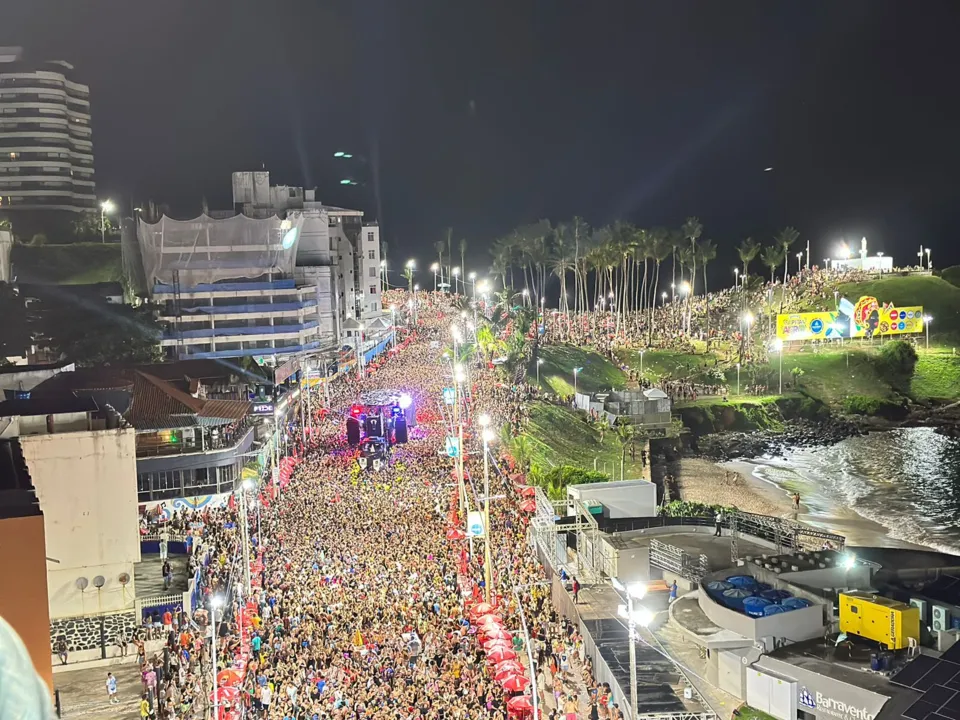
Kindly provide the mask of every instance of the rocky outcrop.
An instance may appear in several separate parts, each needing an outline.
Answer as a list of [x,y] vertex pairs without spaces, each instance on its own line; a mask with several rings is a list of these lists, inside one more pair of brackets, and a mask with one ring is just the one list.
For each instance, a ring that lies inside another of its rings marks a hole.
[[858,425],[843,418],[831,416],[815,423],[804,420],[793,421],[779,431],[730,432],[707,435],[691,442],[691,450],[694,454],[721,461],[739,458],[749,458],[782,453],[787,448],[809,447],[834,444],[846,438],[861,434],[863,432]]

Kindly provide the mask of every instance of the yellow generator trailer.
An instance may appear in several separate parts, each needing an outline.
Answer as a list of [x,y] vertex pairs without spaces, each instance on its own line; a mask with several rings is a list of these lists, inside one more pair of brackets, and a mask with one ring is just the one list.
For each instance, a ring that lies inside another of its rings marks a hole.
[[909,637],[919,644],[920,632],[919,608],[884,597],[855,591],[839,594],[839,607],[840,631],[877,642],[893,651],[909,647]]

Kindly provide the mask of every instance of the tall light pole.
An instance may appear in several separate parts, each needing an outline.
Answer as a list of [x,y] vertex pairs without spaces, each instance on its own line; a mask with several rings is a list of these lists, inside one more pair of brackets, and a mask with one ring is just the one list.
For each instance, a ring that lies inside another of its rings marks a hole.
[[739,362],[736,364],[737,376],[737,396],[741,395],[740,394],[740,373],[741,365]]
[[105,223],[106,215],[113,212],[115,208],[114,204],[111,200],[107,199],[100,204],[101,214],[101,237],[102,243],[105,243]]
[[734,269],[735,279],[735,289],[739,289],[739,268],[735,267]]
[[931,262],[930,258],[931,250],[928,246],[924,251],[926,255],[926,260],[927,270],[931,270]]
[[522,293],[524,307],[526,307],[529,296],[529,292],[528,288],[523,288]]
[[643,366],[643,356],[645,352],[645,350],[641,350],[639,351],[640,363],[640,370],[641,380],[644,373]]
[[635,610],[634,605],[634,600],[642,600],[646,593],[646,586],[642,583],[631,583],[626,587],[617,578],[613,578],[611,582],[615,590],[626,597],[627,605],[618,607],[618,614],[628,622],[629,648],[630,684],[630,720],[637,720],[638,703],[637,698],[637,678],[636,643],[639,637],[637,626],[647,627],[653,619],[652,613],[647,609],[642,607]]
[[392,320],[392,331],[393,329],[392,347],[396,349],[397,339],[397,329],[396,314],[397,308],[396,304],[391,304],[389,308],[391,312]]
[[668,295],[666,292],[663,292],[661,296],[662,300],[662,306],[665,306]]
[[381,284],[381,293],[388,289],[387,266],[387,262],[384,258],[380,262]]
[[460,275],[460,267],[454,267],[451,272],[453,278],[454,288],[454,294],[457,294],[458,290],[457,291],[458,285],[458,279]]
[[211,614],[211,620],[210,624],[211,634],[211,655],[213,699],[213,716],[214,720],[219,720],[219,701],[217,691],[217,675],[218,669],[217,664],[217,639],[216,635],[217,613],[223,606],[224,601],[220,596],[215,596],[210,600]]
[[476,276],[477,276],[476,272],[470,272],[467,278],[471,281],[472,291],[472,299],[476,300]]
[[491,599],[494,595],[492,566],[491,539],[489,470],[488,460],[489,444],[495,438],[495,434],[489,426],[491,421],[489,415],[483,414],[478,419],[481,429],[481,434],[483,445],[484,487],[484,525],[485,557],[484,561],[485,575],[485,599],[486,603],[493,603]]
[[544,362],[543,358],[538,358],[536,365],[536,370],[537,386],[539,390],[540,384],[540,367]]
[[803,270],[802,264],[803,252],[801,251],[796,254],[796,256],[798,260],[798,275],[802,273],[802,268]]
[[364,327],[362,323],[359,323],[358,337],[356,345],[357,365],[358,370],[357,375],[358,379],[363,377],[363,353],[364,331]]
[[924,323],[925,333],[926,341],[925,339],[926,350],[929,350],[929,326],[933,319],[931,315],[927,315],[923,316]]
[[240,491],[241,505],[241,539],[243,546],[244,586],[245,593],[244,600],[248,599],[251,595],[252,590],[250,568],[249,545],[249,538],[247,504],[246,496],[248,491],[253,489],[256,484],[253,480],[248,478],[241,483]]
[[575,397],[577,393],[577,380],[579,372],[584,368],[581,367],[575,367],[573,370],[574,379],[574,383]]

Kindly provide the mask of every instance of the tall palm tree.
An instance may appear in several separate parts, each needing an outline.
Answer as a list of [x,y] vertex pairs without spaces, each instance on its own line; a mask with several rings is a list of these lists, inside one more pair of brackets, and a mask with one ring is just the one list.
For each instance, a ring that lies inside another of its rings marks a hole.
[[690,258],[692,263],[690,277],[690,289],[686,296],[687,324],[687,333],[691,333],[692,315],[692,297],[695,293],[695,289],[697,262],[697,241],[702,233],[703,227],[698,218],[694,216],[687,218],[682,228],[682,231],[686,239],[690,242],[691,248]]
[[783,250],[784,273],[783,280],[785,286],[788,272],[789,258],[789,250],[799,237],[799,233],[795,228],[787,226],[775,237],[775,241]]
[[[459,245],[459,249],[461,257],[461,274],[463,282],[465,283],[467,278],[466,279],[465,254],[468,246],[468,242],[465,238],[461,238]],[[464,284],[464,294],[466,294],[466,289]]]
[[567,230],[567,226],[559,222],[554,229],[553,246],[549,261],[551,273],[560,279],[560,295],[558,307],[562,313],[566,313],[568,309],[566,286],[566,277],[568,272],[574,268],[574,263],[570,251]]
[[703,274],[704,286],[706,321],[706,331],[708,347],[710,342],[710,299],[707,282],[707,265],[717,257],[717,249],[712,240],[708,239],[701,242],[699,252],[701,265]]
[[770,269],[771,275],[771,283],[774,283],[775,271],[780,264],[787,252],[781,246],[775,244],[763,248],[761,256],[761,262]]
[[448,264],[448,274],[447,272],[448,282],[452,282],[453,277],[452,274],[452,227],[448,227],[446,230],[446,245]]
[[[581,259],[589,244],[589,227],[580,217],[574,216],[569,225],[570,233],[574,248],[573,264],[574,278],[574,309],[576,313],[587,308],[581,306],[581,299],[586,299],[586,278],[581,276]],[[583,285],[583,291],[581,296],[581,278]]]
[[673,246],[670,240],[670,233],[664,228],[655,228],[651,231],[650,252],[655,264],[654,284],[648,324],[648,345],[653,343],[653,327],[654,311],[656,306],[661,263],[673,254]]
[[624,470],[626,453],[629,446],[635,441],[636,435],[636,428],[623,418],[619,418],[614,426],[614,430],[621,449],[621,469],[620,480],[624,481]]
[[757,257],[761,249],[760,244],[755,241],[750,237],[742,241],[738,248],[738,252],[741,262],[743,262],[743,278],[745,282],[748,275],[749,264]]

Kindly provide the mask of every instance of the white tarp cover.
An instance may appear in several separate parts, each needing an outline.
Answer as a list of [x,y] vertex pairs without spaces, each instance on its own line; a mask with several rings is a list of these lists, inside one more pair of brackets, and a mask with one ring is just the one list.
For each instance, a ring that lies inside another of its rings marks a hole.
[[[166,216],[153,224],[140,220],[137,231],[148,289],[159,283],[173,284],[173,271],[179,270],[181,287],[187,288],[202,284],[234,279],[238,280],[256,278],[270,272],[292,278],[303,217],[301,213],[289,213],[286,222],[275,216],[261,220],[239,215],[225,219],[214,219],[205,215],[186,221],[175,220]],[[282,246],[286,237],[289,247]]]

